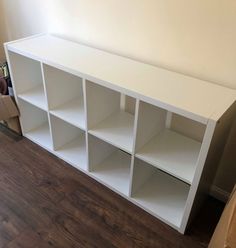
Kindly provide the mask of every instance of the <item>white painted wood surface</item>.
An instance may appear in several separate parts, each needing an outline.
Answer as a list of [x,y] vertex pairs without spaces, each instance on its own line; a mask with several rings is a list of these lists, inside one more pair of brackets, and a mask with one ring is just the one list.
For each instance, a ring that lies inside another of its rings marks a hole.
[[189,189],[188,185],[166,174],[161,172],[156,169],[156,171],[133,195],[134,200],[136,201],[146,209],[165,221],[178,228],[180,227],[185,207]]
[[72,125],[52,115],[50,115],[50,120],[52,133],[53,147],[57,156],[68,162],[77,168],[84,170],[88,169],[87,168],[86,144],[85,142],[85,132],[75,126]]
[[133,134],[134,120],[134,116],[130,114],[123,111],[122,111],[115,113],[110,116],[106,119],[93,128],[94,129],[89,130],[89,133],[109,143],[122,149],[127,152],[131,153],[132,152],[133,144]]
[[112,114],[116,112],[120,109],[120,100],[121,96],[119,92],[114,91],[108,88],[97,85],[94,83],[89,81],[85,81],[85,85],[86,99],[87,112],[88,128],[91,129],[102,121],[107,118]]
[[76,99],[78,100],[83,99],[83,95],[82,80],[81,78],[65,72],[61,70],[56,69],[50,66],[43,64],[43,70],[46,89],[48,97],[48,99],[49,109],[52,110],[56,108],[61,105],[65,104],[71,101],[72,100]]
[[45,123],[40,126],[36,127],[36,128],[29,131],[25,133],[25,136],[28,138],[41,146],[45,147],[49,149],[52,149],[52,143],[50,134],[49,127],[48,123]]
[[166,129],[158,135],[156,136],[149,142],[139,151],[137,152],[136,157],[155,166],[168,173],[180,179],[185,182],[190,184],[192,183],[197,165],[197,162],[201,147],[201,143],[186,137],[170,130]]
[[136,146],[135,147],[136,151],[137,151],[142,147],[156,135],[160,133],[161,131],[165,129],[166,119],[167,115],[167,111],[163,109],[157,107],[140,101],[139,106],[139,108],[137,126]]
[[82,98],[80,99],[74,99],[62,105],[61,105],[50,111],[50,113],[57,117],[70,123],[84,130],[85,130],[86,123],[85,122],[85,117],[84,102]]
[[13,71],[14,69],[14,79],[15,83],[14,88],[16,94],[18,94],[23,93],[32,89],[36,87],[44,85],[43,84],[42,73],[41,69],[41,65],[39,61],[36,61],[30,58],[27,58],[18,54],[9,52],[9,54],[8,55],[11,61],[11,67]]
[[95,170],[97,166],[98,165],[102,163],[105,160],[113,153],[118,150],[117,149],[117,148],[111,145],[104,141],[99,139],[96,137],[92,135],[88,134],[88,149],[89,167],[89,171],[91,172]]
[[39,85],[29,90],[24,92],[24,93],[19,94],[18,97],[40,108],[44,110],[47,110],[47,104],[45,96],[44,88],[43,85]]
[[[184,234],[190,216],[194,200],[199,198],[198,188],[203,188],[200,179],[204,170],[204,165],[210,146],[219,147],[220,140],[216,144],[211,142],[217,122],[221,117],[234,102],[236,98],[235,91],[206,82],[95,49],[57,38],[50,35],[39,36],[5,44],[6,51],[11,73],[17,101],[21,114],[20,119],[24,136],[28,138],[115,191]],[[133,104],[131,109],[124,108],[121,99],[125,94]],[[201,130],[201,136],[194,135],[195,130]],[[178,125],[174,126],[172,120],[178,118]],[[186,124],[188,131],[181,127],[182,123]]]
[[54,148],[56,150],[67,143],[73,140],[77,137],[85,133],[80,129],[52,115],[50,115],[50,121],[51,125],[52,133]]
[[86,149],[85,136],[84,134],[82,135],[77,137],[73,140],[60,147],[60,148],[55,151],[55,154],[62,159],[71,164],[75,167],[84,171],[88,170],[87,169],[87,162]]
[[43,35],[15,42],[12,42],[6,45],[8,50],[31,57],[50,65],[58,67],[96,82],[121,91],[126,94],[134,96],[161,106],[172,112],[176,112],[193,118],[204,123],[216,113],[218,108],[228,99],[235,100],[235,91],[197,79],[153,66],[115,55],[99,50],[65,40],[49,35]]
[[45,123],[48,123],[48,119],[47,112],[19,98],[18,101],[18,106],[20,111],[20,115],[22,124],[23,132],[27,132],[32,130],[40,126]]
[[100,180],[110,187],[115,189],[115,190],[120,192],[125,195],[128,196],[130,180],[130,174],[131,156],[119,150],[117,150],[117,151],[113,153],[100,164],[96,166],[96,170],[95,168],[91,173]]

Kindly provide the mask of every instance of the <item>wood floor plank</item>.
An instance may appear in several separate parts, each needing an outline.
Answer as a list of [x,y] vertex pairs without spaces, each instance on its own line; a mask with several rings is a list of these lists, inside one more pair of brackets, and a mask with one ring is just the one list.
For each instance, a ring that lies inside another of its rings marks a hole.
[[31,230],[26,230],[19,235],[12,241],[7,244],[6,248],[44,248],[50,248],[52,247],[50,243],[47,243],[43,241],[37,233]]
[[0,248],[71,248],[95,248],[146,248],[154,248],[158,247],[165,248],[177,247],[182,248],[200,248],[207,247],[208,242],[223,208],[223,204],[211,199],[204,208],[195,222],[190,227],[186,235],[182,235],[173,229],[87,176],[25,138],[18,138],[7,133],[5,129],[0,129]]

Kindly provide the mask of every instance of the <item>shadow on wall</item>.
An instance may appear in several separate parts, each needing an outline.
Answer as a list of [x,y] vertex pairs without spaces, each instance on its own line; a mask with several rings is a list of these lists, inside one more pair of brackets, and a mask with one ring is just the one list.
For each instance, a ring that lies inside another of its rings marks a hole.
[[236,183],[236,165],[235,167],[236,161],[236,116],[235,119],[226,145],[224,151],[216,177],[214,183],[214,185],[223,190],[230,193]]

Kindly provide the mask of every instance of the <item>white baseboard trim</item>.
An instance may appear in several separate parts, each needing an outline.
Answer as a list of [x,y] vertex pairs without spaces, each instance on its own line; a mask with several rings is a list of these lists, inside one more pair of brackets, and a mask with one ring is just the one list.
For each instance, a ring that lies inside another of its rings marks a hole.
[[227,202],[229,198],[230,194],[229,192],[225,191],[218,187],[214,185],[213,185],[210,190],[210,195],[215,198],[223,202]]

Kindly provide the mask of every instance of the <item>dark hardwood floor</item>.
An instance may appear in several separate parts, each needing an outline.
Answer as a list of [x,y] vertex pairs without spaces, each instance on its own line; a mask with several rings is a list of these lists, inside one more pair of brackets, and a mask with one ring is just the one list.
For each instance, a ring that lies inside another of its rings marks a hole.
[[65,248],[80,247],[85,248],[96,247],[100,248],[113,247],[125,248],[142,247],[152,248],[156,247],[195,248],[206,247],[223,208],[223,204],[211,198],[207,202],[199,215],[189,228],[186,235],[182,235],[124,199],[41,148],[24,138],[19,138],[0,126],[0,247],[9,248]]

